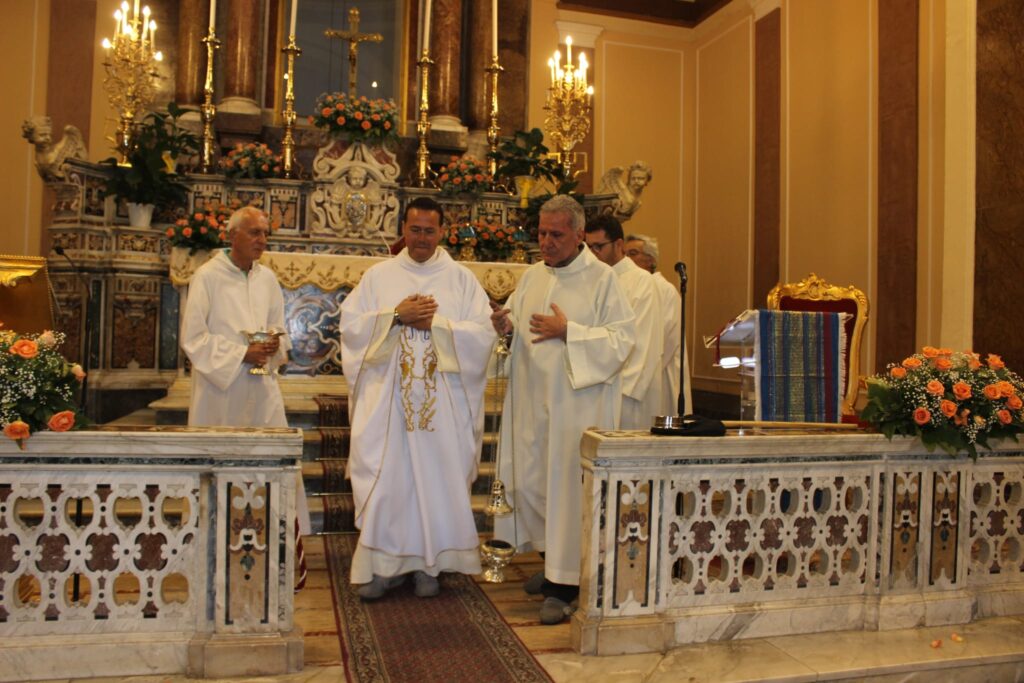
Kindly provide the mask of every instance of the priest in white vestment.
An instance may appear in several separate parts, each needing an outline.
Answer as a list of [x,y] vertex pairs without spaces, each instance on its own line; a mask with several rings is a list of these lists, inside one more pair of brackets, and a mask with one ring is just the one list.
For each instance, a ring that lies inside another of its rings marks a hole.
[[[275,370],[287,360],[286,350],[291,346],[287,335],[265,343],[249,343],[244,332],[269,331],[284,332],[284,301],[281,289],[274,273],[257,262],[266,248],[269,228],[265,214],[253,207],[245,207],[232,214],[228,225],[230,250],[218,250],[210,260],[198,269],[190,280],[182,326],[181,346],[192,363],[189,426],[208,426],[286,427],[285,412]],[[270,372],[266,375],[254,375],[247,372],[255,366],[265,366]]]
[[413,572],[416,594],[423,598],[437,595],[439,572],[480,573],[478,534],[471,508],[470,487],[477,474],[484,419],[483,401],[487,365],[495,340],[488,297],[474,275],[437,246],[442,238],[442,208],[430,198],[417,198],[408,205],[403,225],[405,247],[397,256],[369,268],[341,306],[342,367],[348,382],[351,437],[349,472],[354,493],[355,523],[361,532],[352,563],[351,580],[362,599],[376,599]]
[[581,206],[568,195],[557,195],[541,207],[538,239],[543,262],[532,265],[524,274],[507,305],[491,315],[496,331],[509,340],[510,365],[499,439],[499,478],[503,481],[514,512],[495,519],[495,537],[513,544],[519,551],[538,550],[544,554],[544,571],[533,591],[546,595],[539,614],[543,624],[560,623],[577,594],[580,577],[582,468],[580,462],[580,440],[586,428],[618,429],[622,387],[621,371],[636,341],[633,313],[613,271],[583,247],[584,212]]
[[[230,249],[217,251],[210,260],[198,269],[189,282],[181,333],[181,346],[191,361],[191,395],[188,424],[194,426],[288,427],[276,370],[287,360],[287,351],[291,346],[288,336],[283,335],[264,343],[248,341],[245,332],[285,332],[283,294],[274,272],[257,262],[266,249],[270,229],[266,214],[253,207],[243,207],[233,213],[228,223]],[[312,533],[300,475],[296,502],[300,534]],[[267,367],[268,375],[250,374],[249,370],[256,366]]]
[[654,417],[661,414],[662,388],[662,358],[664,334],[661,302],[650,273],[640,268],[630,259],[625,256],[624,238],[621,223],[613,215],[605,214],[594,217],[585,225],[585,238],[587,245],[597,258],[613,269],[628,299],[635,316],[636,328],[636,344],[622,372],[623,400],[620,427],[624,429],[648,429],[652,426]]
[[681,297],[678,286],[671,283],[657,269],[659,254],[658,244],[655,238],[635,233],[626,237],[626,253],[639,267],[652,273],[653,279],[659,296],[664,324],[662,399],[659,415],[677,415],[680,387],[680,362],[685,372],[684,382],[685,408],[687,413],[693,413],[692,391],[688,359],[688,351],[684,351],[681,359]]

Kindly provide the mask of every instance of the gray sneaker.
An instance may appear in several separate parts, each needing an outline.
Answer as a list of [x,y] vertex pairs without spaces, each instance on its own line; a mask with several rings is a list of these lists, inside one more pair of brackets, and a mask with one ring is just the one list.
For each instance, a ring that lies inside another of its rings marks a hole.
[[540,594],[545,579],[543,571],[539,571],[533,575],[523,583],[523,589],[527,594],[534,595]]
[[356,591],[359,597],[364,601],[380,599],[388,590],[401,584],[404,580],[404,575],[399,575],[391,577],[382,577],[378,575],[374,575],[371,582],[361,585]]
[[438,578],[417,570],[414,574],[414,579],[415,587],[414,591],[416,596],[422,598],[433,597],[438,595],[440,591]]
[[554,597],[547,597],[542,604],[540,610],[540,620],[543,625],[555,625],[560,623],[573,611],[570,605],[559,599]]

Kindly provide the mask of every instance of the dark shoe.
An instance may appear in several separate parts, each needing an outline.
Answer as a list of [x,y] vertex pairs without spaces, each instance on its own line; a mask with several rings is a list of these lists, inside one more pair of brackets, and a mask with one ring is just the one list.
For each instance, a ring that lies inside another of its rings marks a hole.
[[388,590],[401,584],[404,580],[404,576],[400,575],[391,577],[382,577],[375,574],[371,582],[361,585],[356,591],[359,597],[364,601],[380,599]]
[[544,571],[539,571],[524,582],[523,589],[527,594],[534,595],[540,594],[544,580]]
[[540,609],[540,620],[543,625],[553,625],[561,623],[566,617],[572,613],[571,607],[565,602],[557,598],[549,597],[544,600]]
[[416,596],[421,598],[425,598],[437,596],[440,592],[439,583],[437,578],[421,571],[414,572],[414,579],[415,587],[414,591]]

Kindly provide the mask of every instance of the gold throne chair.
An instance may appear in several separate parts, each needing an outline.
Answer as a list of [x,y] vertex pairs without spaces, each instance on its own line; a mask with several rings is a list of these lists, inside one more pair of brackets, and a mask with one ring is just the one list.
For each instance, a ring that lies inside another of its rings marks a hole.
[[767,308],[771,310],[827,312],[846,313],[850,315],[845,324],[846,346],[844,353],[846,364],[845,391],[841,403],[843,417],[856,415],[854,408],[859,389],[859,361],[861,344],[864,328],[868,320],[869,306],[866,295],[854,285],[843,287],[830,284],[812,272],[804,279],[796,283],[777,284],[769,293],[767,299]]

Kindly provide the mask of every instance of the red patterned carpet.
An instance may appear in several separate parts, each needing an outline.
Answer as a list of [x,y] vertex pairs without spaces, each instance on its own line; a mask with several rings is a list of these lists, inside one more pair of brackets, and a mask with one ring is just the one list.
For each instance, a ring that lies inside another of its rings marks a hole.
[[357,537],[353,535],[324,536],[324,540],[346,675],[350,682],[520,683],[547,682],[551,680],[477,585],[472,577],[459,574],[442,574],[441,595],[425,600],[415,597],[411,578],[378,601],[363,603],[348,580],[351,557]]

